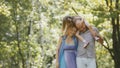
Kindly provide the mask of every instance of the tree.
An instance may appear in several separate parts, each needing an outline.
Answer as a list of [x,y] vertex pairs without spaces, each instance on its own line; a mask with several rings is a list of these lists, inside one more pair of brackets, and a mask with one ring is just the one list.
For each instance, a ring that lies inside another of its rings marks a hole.
[[[67,15],[76,15],[72,9],[73,6],[81,16],[82,14],[90,23],[90,24],[95,26],[99,29],[102,36],[105,37],[106,42],[103,43],[107,46],[105,48],[97,44],[96,48],[97,54],[97,63],[99,68],[113,68],[115,61],[115,64],[116,68],[118,68],[119,60],[118,60],[120,48],[119,50],[119,31],[120,27],[117,25],[120,25],[119,22],[119,4],[120,2],[117,0],[67,0],[0,0],[0,27],[0,68],[31,68],[35,67],[40,68],[55,68],[55,61],[56,47],[57,41],[61,34],[61,30],[62,18]],[[110,32],[113,30],[115,32]]]
[[[94,14],[100,17],[98,18],[107,18],[105,19],[110,20],[112,28],[112,35],[111,33],[112,37],[112,43],[113,41],[112,46],[111,48],[111,43],[108,42],[106,38],[105,40],[107,44],[107,46],[105,47],[109,52],[111,56],[114,61],[115,65],[113,66],[116,68],[120,68],[120,59],[119,61],[120,53],[119,55],[120,49],[120,25],[119,21],[120,23],[119,17],[120,13],[119,9],[120,11],[120,4],[119,6],[120,2],[119,0],[105,0],[105,2],[104,3],[99,5],[99,6],[94,8],[93,10],[97,12],[94,12],[98,14]],[[105,7],[102,7],[103,6]]]
[[[120,68],[120,59],[119,61],[120,53],[119,55],[120,49],[120,25],[119,20],[120,22],[119,17],[120,12],[119,9],[120,9],[119,5],[120,7],[119,2],[120,4],[119,0],[114,1],[116,2],[113,1],[111,0],[109,3],[108,0],[106,0],[106,3],[110,10],[109,10],[111,17],[110,15],[112,27],[113,29],[112,33],[113,45],[113,49],[109,50],[109,52],[110,52],[112,57],[114,60],[115,64],[115,68]],[[116,4],[113,5],[112,3],[114,2]],[[109,4],[111,5],[108,5]],[[112,7],[113,6],[115,7]],[[114,11],[114,9],[115,9],[115,10]],[[109,49],[109,48],[108,47],[108,49]]]

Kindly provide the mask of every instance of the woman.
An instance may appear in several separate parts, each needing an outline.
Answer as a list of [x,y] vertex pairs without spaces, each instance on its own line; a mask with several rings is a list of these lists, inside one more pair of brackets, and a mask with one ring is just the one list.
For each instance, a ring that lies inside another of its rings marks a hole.
[[75,36],[76,30],[75,26],[73,25],[72,20],[71,18],[67,19],[66,18],[66,22],[70,22],[69,25],[67,25],[65,34],[61,37],[60,37],[57,51],[56,58],[57,63],[55,64],[57,64],[56,67],[57,68],[77,68],[76,63],[76,56],[77,44],[77,40]]

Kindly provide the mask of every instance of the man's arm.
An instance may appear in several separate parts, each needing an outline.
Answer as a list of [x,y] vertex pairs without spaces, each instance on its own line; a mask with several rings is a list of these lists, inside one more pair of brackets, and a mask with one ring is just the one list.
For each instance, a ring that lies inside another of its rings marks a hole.
[[95,39],[96,40],[97,40],[96,37],[97,36],[96,33],[92,27],[89,23],[90,22],[87,22],[84,18],[84,22],[87,27],[90,31],[92,35]]
[[103,41],[104,41],[102,37],[99,32],[99,30],[95,27],[94,29],[98,38],[100,39],[96,40],[102,45],[103,45]]
[[103,45],[103,39],[99,34],[98,38],[100,39],[96,40],[102,45]]

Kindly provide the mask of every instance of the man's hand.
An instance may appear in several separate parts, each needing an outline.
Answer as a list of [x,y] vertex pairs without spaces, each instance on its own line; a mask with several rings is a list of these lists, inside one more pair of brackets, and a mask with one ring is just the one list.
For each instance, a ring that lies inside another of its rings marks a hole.
[[100,39],[96,40],[101,44],[103,45],[103,38],[100,36],[97,37]]

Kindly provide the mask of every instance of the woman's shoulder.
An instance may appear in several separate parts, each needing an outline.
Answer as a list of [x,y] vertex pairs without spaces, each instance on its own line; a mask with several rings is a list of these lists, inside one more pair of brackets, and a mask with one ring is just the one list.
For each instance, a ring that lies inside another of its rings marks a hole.
[[66,39],[66,35],[64,35],[60,36],[61,39],[65,40]]

